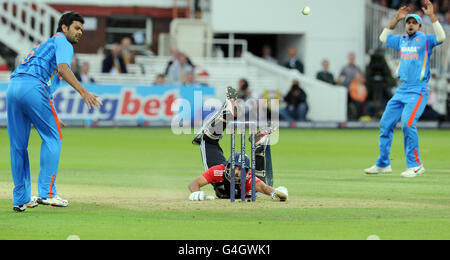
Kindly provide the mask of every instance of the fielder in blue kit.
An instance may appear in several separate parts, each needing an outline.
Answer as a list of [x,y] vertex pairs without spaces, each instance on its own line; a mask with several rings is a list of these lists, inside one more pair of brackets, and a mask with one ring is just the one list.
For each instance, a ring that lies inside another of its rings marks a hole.
[[[13,211],[22,212],[27,208],[32,208],[40,204],[64,207],[68,206],[68,201],[59,197],[55,186],[61,150],[62,140],[61,125],[65,126],[58,118],[52,100],[52,94],[57,88],[62,78],[78,91],[87,104],[89,108],[94,107],[98,108],[101,104],[96,95],[89,92],[78,82],[70,69],[70,65],[74,54],[73,45],[80,40],[82,33],[83,18],[77,13],[71,12],[63,15],[59,21],[58,32],[46,42],[39,44],[29,52],[12,74],[10,83],[7,92],[7,116],[8,132],[10,143],[11,167],[14,184],[13,197]],[[40,158],[40,172],[38,182],[38,196],[31,198],[30,166],[27,147],[32,123],[42,139]]]
[[[420,31],[422,25],[422,21],[421,17],[415,14],[408,14],[410,10],[406,7],[401,8],[394,19],[381,35],[379,39],[389,47],[400,52],[400,63],[397,69],[397,74],[402,83],[401,87],[398,87],[394,96],[388,103],[380,123],[380,137],[379,146],[380,154],[375,165],[365,170],[366,174],[392,173],[392,169],[389,156],[392,142],[394,129],[399,120],[401,120],[401,125],[404,136],[404,147],[406,158],[407,170],[400,175],[403,177],[411,178],[424,173],[425,169],[419,153],[419,141],[416,124],[423,113],[429,97],[429,88],[428,83],[430,79],[430,58],[433,52],[433,48],[443,43],[445,39],[445,34],[442,27],[439,23],[438,19],[434,14],[433,7],[430,1],[425,1],[426,8],[424,8],[424,12],[431,17],[436,34],[431,35],[427,35]],[[399,21],[406,18],[406,30],[407,34],[403,36],[391,34]]]

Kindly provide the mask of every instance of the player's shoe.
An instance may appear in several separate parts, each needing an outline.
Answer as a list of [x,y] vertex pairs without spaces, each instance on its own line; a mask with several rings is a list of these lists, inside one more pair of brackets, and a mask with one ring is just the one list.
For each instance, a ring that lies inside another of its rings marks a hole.
[[69,204],[67,200],[65,200],[58,196],[54,196],[53,198],[38,198],[37,201],[39,204],[48,205],[56,207],[67,207]]
[[371,167],[364,170],[366,174],[372,175],[381,174],[388,174],[392,173],[392,167],[390,165],[386,167],[379,167],[375,165]]
[[223,105],[221,109],[220,109],[211,117],[209,119],[196,134],[192,142],[192,144],[196,145],[200,145],[202,139],[206,132],[212,139],[218,139],[219,137],[214,135],[214,133],[210,133],[212,128],[213,128],[218,124],[222,124],[227,122],[227,119],[231,118],[236,119],[238,115],[237,92],[234,88],[228,86],[227,91],[227,98]]
[[425,169],[423,165],[421,165],[421,166],[409,168],[404,172],[401,175],[402,177],[407,178],[413,178],[419,175],[421,175],[425,173]]
[[[266,128],[262,129],[256,134],[255,139],[255,146],[258,147],[262,146],[263,145],[268,145],[270,141],[270,135],[275,132],[278,128],[279,127],[278,124],[273,123],[272,125]],[[251,136],[249,139],[250,143],[251,141]]]
[[27,203],[23,205],[17,206],[13,206],[13,210],[17,212],[23,212],[28,208],[34,208],[38,206],[39,205],[37,201],[37,197],[32,197],[30,201],[30,202]]
[[238,116],[238,105],[237,101],[238,97],[237,91],[233,88],[231,87],[227,87],[227,92],[226,94],[227,98],[224,105],[222,110],[226,112],[225,113],[231,114],[235,120]]

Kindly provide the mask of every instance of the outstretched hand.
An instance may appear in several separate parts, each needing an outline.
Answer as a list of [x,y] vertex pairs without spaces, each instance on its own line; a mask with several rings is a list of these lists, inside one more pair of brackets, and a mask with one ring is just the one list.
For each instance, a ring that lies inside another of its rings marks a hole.
[[87,105],[89,109],[93,108],[94,109],[98,109],[103,105],[102,101],[97,98],[100,96],[89,92],[87,91],[81,94],[81,95],[83,99]]
[[59,119],[59,122],[60,126],[65,127],[66,127],[66,125],[63,121]]
[[406,6],[404,6],[400,8],[397,12],[396,18],[398,22],[399,21],[405,19],[410,12],[410,8]]
[[433,14],[434,16],[434,7],[430,0],[425,0],[424,2],[425,6],[423,7],[422,8],[423,12],[427,15],[431,17]]

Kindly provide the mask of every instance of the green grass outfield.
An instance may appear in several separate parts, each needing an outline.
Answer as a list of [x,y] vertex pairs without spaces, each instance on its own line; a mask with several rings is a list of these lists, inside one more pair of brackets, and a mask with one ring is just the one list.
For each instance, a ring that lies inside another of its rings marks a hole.
[[[64,143],[57,184],[59,194],[70,201],[69,208],[56,208],[41,206],[21,214],[12,211],[12,184],[9,160],[9,145],[6,129],[0,129],[0,239],[65,239],[74,234],[82,239],[242,239],[247,240],[310,239],[366,239],[373,234],[382,239],[450,239],[450,131],[420,130],[421,155],[427,169],[426,175],[413,179],[403,179],[398,175],[406,168],[404,156],[402,131],[396,131],[391,155],[394,174],[381,176],[365,176],[362,169],[373,165],[377,156],[378,130],[281,130],[279,142],[272,150],[276,186],[282,185],[289,188],[290,200],[286,203],[275,202],[265,196],[259,197],[257,203],[231,203],[227,201],[189,202],[187,184],[203,172],[199,148],[190,144],[193,135],[173,135],[169,129],[63,129]],[[29,148],[32,172],[33,195],[37,193],[36,183],[39,170],[40,137],[33,131]],[[229,138],[222,140],[225,152],[229,153]],[[209,186],[203,189],[212,196],[213,189]]]

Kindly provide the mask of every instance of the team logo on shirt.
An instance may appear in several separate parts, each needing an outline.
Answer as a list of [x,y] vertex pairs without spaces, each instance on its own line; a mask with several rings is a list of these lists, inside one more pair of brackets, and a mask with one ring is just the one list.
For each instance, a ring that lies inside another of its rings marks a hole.
[[412,46],[410,47],[401,47],[402,54],[403,53],[417,53],[419,48],[421,47],[416,46]]
[[408,47],[404,46],[406,47],[401,47],[401,59],[404,60],[418,60],[419,58],[419,56],[418,51],[420,47],[416,46],[410,46]]

